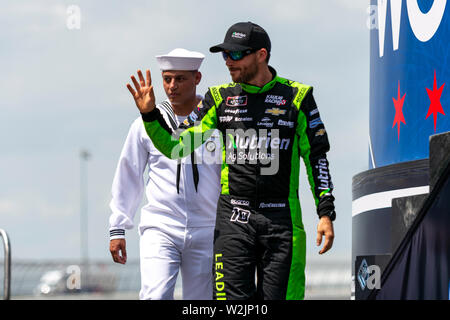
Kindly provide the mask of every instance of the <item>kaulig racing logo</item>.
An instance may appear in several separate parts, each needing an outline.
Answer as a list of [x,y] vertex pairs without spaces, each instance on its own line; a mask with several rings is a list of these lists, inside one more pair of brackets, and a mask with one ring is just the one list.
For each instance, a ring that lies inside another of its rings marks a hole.
[[287,101],[283,96],[271,95],[267,95],[265,101],[265,103],[269,103],[279,105],[277,106],[285,105]]

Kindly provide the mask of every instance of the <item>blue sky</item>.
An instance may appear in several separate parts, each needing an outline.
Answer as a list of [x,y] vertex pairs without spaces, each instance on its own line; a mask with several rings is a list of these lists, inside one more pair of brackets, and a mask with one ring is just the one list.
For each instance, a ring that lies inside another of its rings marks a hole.
[[[366,25],[368,1],[341,0],[229,1],[214,2],[205,0],[179,1],[22,1],[2,1],[0,37],[0,104],[1,116],[0,137],[0,227],[6,230],[11,238],[13,259],[78,259],[80,255],[79,225],[80,199],[80,165],[79,152],[83,147],[93,154],[88,166],[89,257],[97,259],[110,259],[108,229],[110,190],[116,164],[128,129],[138,112],[125,85],[138,68],[153,70],[157,98],[164,99],[164,94],[155,56],[166,53],[177,47],[203,52],[206,57],[201,69],[204,75],[197,92],[203,94],[208,86],[229,82],[230,78],[221,56],[209,53],[210,46],[221,42],[229,26],[238,21],[252,21],[264,27],[272,39],[271,64],[281,76],[312,85],[321,115],[328,132],[332,148],[328,156],[334,185],[338,218],[335,224],[336,237],[333,251],[325,259],[340,256],[351,257],[351,176],[368,169],[369,31]],[[300,195],[308,241],[308,257],[318,257],[315,245],[317,218],[304,170],[302,170]],[[80,29],[68,29],[66,24],[68,17],[66,10],[71,5],[79,6],[81,14]],[[136,228],[126,233],[129,259],[138,258],[138,237]],[[140,221],[137,213],[135,224]]]

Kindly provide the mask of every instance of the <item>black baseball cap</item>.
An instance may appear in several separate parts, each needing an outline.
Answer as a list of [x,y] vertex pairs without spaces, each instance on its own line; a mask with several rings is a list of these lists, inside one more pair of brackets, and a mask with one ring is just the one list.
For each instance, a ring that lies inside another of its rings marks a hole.
[[224,43],[216,45],[210,48],[210,52],[218,52],[226,50],[233,51],[243,51],[251,49],[258,49],[265,48],[270,53],[271,48],[271,44],[270,39],[267,33],[263,28],[256,24],[251,22],[240,22],[231,26],[228,30],[225,36]]

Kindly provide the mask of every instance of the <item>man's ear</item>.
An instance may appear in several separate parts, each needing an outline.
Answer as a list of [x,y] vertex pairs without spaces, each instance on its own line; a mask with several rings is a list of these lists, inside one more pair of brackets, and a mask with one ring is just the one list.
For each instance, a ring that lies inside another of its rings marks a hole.
[[266,61],[266,60],[268,53],[266,48],[261,48],[261,49],[257,51],[257,58],[258,62],[262,63],[262,62]]
[[195,73],[195,83],[197,86],[200,82],[202,78],[202,75],[200,71],[197,71],[196,75]]

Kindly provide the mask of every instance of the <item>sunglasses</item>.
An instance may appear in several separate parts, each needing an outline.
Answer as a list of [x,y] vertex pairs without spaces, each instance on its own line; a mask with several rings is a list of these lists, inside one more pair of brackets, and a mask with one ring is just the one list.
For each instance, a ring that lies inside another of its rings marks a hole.
[[226,61],[228,57],[232,60],[235,61],[237,61],[243,59],[244,57],[257,51],[256,49],[247,49],[249,50],[241,51],[230,51],[228,52],[222,51],[222,54],[225,61]]

